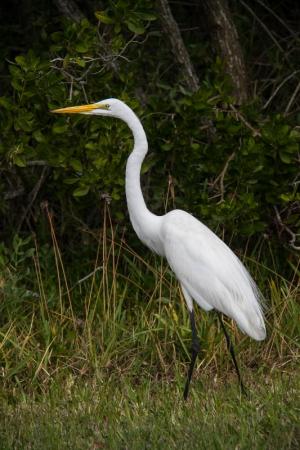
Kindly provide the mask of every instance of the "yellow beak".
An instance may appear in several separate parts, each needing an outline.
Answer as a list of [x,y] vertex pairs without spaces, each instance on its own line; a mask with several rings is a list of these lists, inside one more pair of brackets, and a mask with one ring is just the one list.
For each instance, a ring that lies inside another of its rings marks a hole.
[[50,111],[53,113],[67,114],[82,113],[88,112],[95,109],[106,109],[106,106],[102,104],[102,105],[99,103],[93,103],[95,104],[90,104],[78,106],[69,107],[57,109]]

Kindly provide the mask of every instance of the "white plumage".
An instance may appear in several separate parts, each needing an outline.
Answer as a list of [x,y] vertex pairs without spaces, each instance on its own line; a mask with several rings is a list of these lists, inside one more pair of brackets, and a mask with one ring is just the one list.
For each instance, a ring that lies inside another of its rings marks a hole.
[[[263,340],[266,335],[263,317],[259,300],[259,292],[254,282],[243,265],[237,257],[222,240],[217,237],[211,230],[191,215],[181,210],[174,210],[164,216],[162,222],[162,233],[164,245],[164,251],[169,264],[187,293],[205,310],[215,309],[234,319],[242,331],[257,340]],[[188,308],[192,308],[188,300]]]

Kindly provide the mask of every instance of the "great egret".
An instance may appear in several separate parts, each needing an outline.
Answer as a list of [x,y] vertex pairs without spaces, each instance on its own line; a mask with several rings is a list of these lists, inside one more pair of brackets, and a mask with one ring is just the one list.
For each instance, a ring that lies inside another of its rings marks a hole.
[[223,241],[216,236],[211,230],[193,216],[182,210],[174,210],[162,216],[156,216],[148,210],[143,197],[140,182],[140,174],[142,163],[148,150],[148,145],[146,135],[141,123],[133,111],[123,102],[117,99],[111,98],[92,104],[70,107],[54,110],[55,113],[99,115],[118,118],[124,121],[132,131],[134,139],[134,148],[127,161],[126,170],[126,197],[131,223],[140,240],[152,250],[158,254],[165,257],[180,283],[185,300],[189,311],[192,334],[192,341],[191,360],[184,392],[184,399],[188,396],[189,386],[193,370],[200,346],[195,324],[193,305],[193,300],[202,308],[207,311],[216,309],[225,335],[228,348],[232,357],[242,390],[244,389],[231,342],[220,313],[234,319],[241,330],[257,341],[265,340],[266,332],[258,288],[242,263]]

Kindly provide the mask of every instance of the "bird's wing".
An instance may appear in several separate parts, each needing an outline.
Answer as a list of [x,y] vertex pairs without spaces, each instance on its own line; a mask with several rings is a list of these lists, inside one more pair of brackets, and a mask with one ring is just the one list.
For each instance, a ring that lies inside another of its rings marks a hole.
[[241,262],[225,243],[216,236],[210,229],[186,212],[177,209],[165,215],[161,231],[165,255],[172,269],[183,286],[199,305],[207,310],[214,308],[235,319],[242,330],[256,339],[263,339],[265,335],[264,321],[259,301],[259,292],[254,282]]

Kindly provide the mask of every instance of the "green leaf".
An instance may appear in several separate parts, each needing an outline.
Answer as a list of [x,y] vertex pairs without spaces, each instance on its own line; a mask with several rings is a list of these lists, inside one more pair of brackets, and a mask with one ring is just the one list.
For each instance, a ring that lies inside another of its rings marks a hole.
[[98,148],[98,144],[94,142],[88,142],[83,146],[87,149],[90,150],[94,150]]
[[71,185],[76,184],[79,180],[79,178],[67,178],[63,180],[64,184]]
[[165,143],[161,145],[161,148],[165,151],[170,151],[174,146],[172,142],[168,143]]
[[115,20],[113,18],[109,17],[105,11],[96,11],[95,13],[95,17],[101,22],[105,24],[111,24],[115,23]]
[[77,58],[75,59],[76,65],[77,63],[80,67],[84,68],[86,65],[86,61],[82,58]]
[[286,136],[288,133],[290,129],[290,126],[286,124],[285,124],[280,127],[279,128],[279,132],[281,135]]
[[78,172],[82,172],[83,170],[83,168],[80,160],[72,159],[71,158],[70,163],[71,167]]
[[134,14],[139,17],[141,19],[147,21],[153,21],[157,20],[157,16],[151,13],[145,12],[138,12]]
[[16,79],[12,79],[11,82],[12,87],[17,91],[23,91],[23,82],[20,81]]
[[17,56],[16,56],[15,60],[21,67],[26,68],[27,64],[25,57],[21,55]]
[[6,97],[0,97],[0,107],[2,107],[8,110],[11,110],[13,105],[11,103],[10,99],[9,99]]
[[53,132],[53,133],[57,134],[61,134],[65,133],[68,129],[68,124],[60,125],[62,124],[57,123],[55,124],[54,124],[52,128]]
[[298,129],[295,129],[291,130],[289,137],[290,136],[292,138],[299,140],[300,138],[300,131]]
[[34,139],[38,142],[41,143],[47,142],[47,138],[44,136],[40,130],[36,130],[33,134]]
[[52,41],[58,44],[58,43],[62,42],[63,38],[64,37],[62,32],[58,31],[59,32],[55,32],[51,34],[51,37]]
[[294,154],[298,153],[299,149],[299,147],[298,143],[294,142],[295,143],[288,144],[284,149],[285,152],[290,153],[296,153]]
[[78,44],[77,44],[75,48],[77,52],[82,53],[87,53],[89,50],[89,46],[87,42],[82,42]]
[[289,194],[291,193],[286,194],[284,193],[280,195],[280,199],[281,199],[285,202],[289,202],[293,200],[294,200],[294,194]]
[[290,155],[283,152],[279,152],[279,154],[281,161],[285,163],[285,164],[289,164],[293,161],[292,160]]
[[19,167],[26,167],[26,161],[22,156],[18,155],[14,155],[13,160],[14,164],[18,166]]
[[17,131],[22,130],[28,132],[32,131],[33,125],[32,115],[30,113],[26,113],[26,111],[20,113],[20,116],[15,117],[15,128]]
[[73,191],[73,196],[76,197],[81,197],[87,195],[88,191],[89,193],[90,187],[88,186],[81,186],[77,188]]
[[143,163],[141,171],[142,174],[144,174],[149,171],[149,169],[153,167],[156,163],[158,160],[158,156],[152,153],[152,154],[149,155]]
[[137,20],[133,19],[127,19],[129,20],[125,21],[126,25],[127,25],[128,29],[134,33],[139,35],[144,33],[145,32],[145,28],[141,22]]

